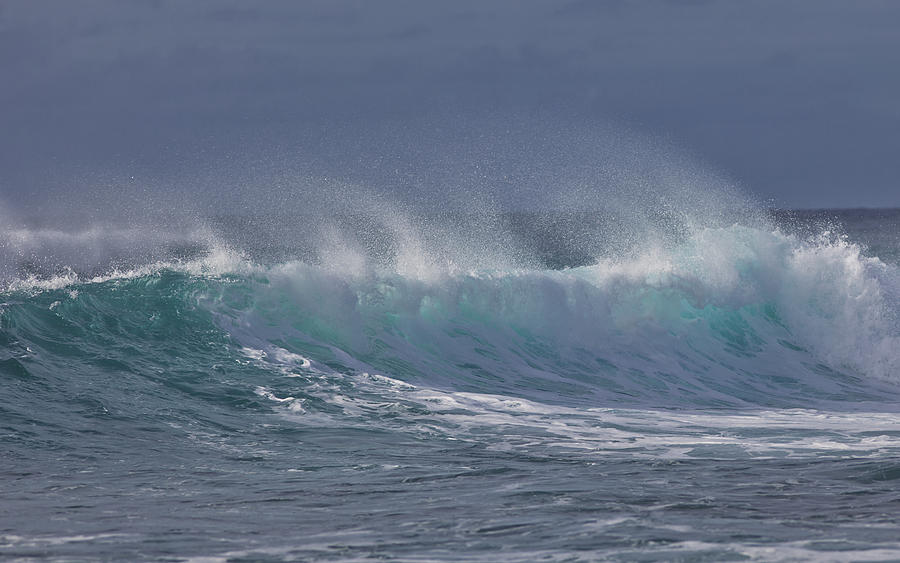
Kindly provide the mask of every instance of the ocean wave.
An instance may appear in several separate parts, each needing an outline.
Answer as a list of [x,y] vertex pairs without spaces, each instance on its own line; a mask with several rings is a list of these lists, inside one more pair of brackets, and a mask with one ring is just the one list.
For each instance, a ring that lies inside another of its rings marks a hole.
[[[266,268],[246,286],[222,286],[222,292],[206,298],[205,305],[218,312],[220,326],[246,344],[263,350],[274,342],[306,357],[318,354],[354,369],[382,372],[407,381],[466,391],[495,392],[541,400],[569,401],[650,400],[691,404],[772,403],[857,395],[864,379],[895,382],[898,371],[897,268],[862,254],[859,247],[839,237],[804,240],[780,233],[736,226],[699,231],[678,247],[650,249],[636,257],[605,260],[590,266],[561,270],[523,270],[433,274],[425,278],[400,275],[348,275],[295,261]],[[235,291],[247,297],[240,307],[233,307]]]
[[[20,343],[5,354],[22,365],[53,361],[52,354],[23,354],[19,359],[13,350],[39,349],[46,339],[77,344],[77,335],[89,330],[112,344],[100,355],[150,336],[146,329],[164,318],[169,331],[213,331],[233,343],[228,354],[220,349],[191,352],[192,338],[176,347],[197,361],[189,369],[201,371],[241,356],[241,349],[261,350],[267,369],[282,373],[303,368],[338,378],[375,372],[420,387],[462,392],[498,394],[540,402],[587,406],[622,404],[661,406],[807,406],[817,401],[873,400],[892,394],[900,371],[898,267],[869,256],[843,237],[824,234],[805,239],[777,231],[734,225],[697,230],[675,245],[651,246],[626,256],[601,258],[591,265],[554,270],[526,268],[461,271],[451,263],[398,261],[394,271],[361,267],[343,269],[343,262],[315,264],[294,260],[265,265],[223,248],[189,261],[163,262],[89,278],[72,273],[43,280],[21,279],[7,286],[0,316],[16,327],[3,338]],[[117,332],[105,333],[102,318],[118,315]],[[171,358],[149,357],[144,361],[167,365]]]

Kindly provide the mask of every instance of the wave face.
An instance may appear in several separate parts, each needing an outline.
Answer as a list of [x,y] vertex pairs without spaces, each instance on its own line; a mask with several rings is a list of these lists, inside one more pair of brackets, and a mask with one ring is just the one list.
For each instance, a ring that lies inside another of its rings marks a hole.
[[418,385],[468,392],[507,394],[540,401],[589,406],[638,403],[671,406],[755,405],[808,406],[813,399],[848,399],[865,397],[879,381],[895,382],[898,373],[896,267],[861,255],[859,247],[841,240],[801,242],[788,236],[737,226],[700,231],[672,249],[651,251],[637,257],[564,270],[525,270],[471,273],[430,273],[425,277],[369,275],[349,276],[295,262],[259,269],[234,284],[222,285],[201,301],[217,315],[219,326],[245,345],[277,358],[281,350],[348,371],[374,371]]

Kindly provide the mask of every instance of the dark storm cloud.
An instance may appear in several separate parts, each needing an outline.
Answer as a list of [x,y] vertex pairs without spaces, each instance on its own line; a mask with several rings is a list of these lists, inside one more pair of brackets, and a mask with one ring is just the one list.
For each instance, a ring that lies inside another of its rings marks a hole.
[[616,119],[672,140],[714,164],[757,193],[783,205],[816,206],[900,205],[900,159],[895,158],[900,132],[900,2],[807,0],[783,2],[535,1],[426,3],[417,1],[213,2],[127,2],[94,0],[81,2],[11,1],[0,6],[0,188],[4,200],[16,202],[63,191],[74,176],[104,171],[165,175],[212,165],[224,158],[264,149],[258,145],[293,143],[309,153],[316,150],[314,131],[333,122],[353,123],[365,132],[368,123],[388,118],[405,120],[446,110],[456,115],[494,112],[560,114],[586,121]]

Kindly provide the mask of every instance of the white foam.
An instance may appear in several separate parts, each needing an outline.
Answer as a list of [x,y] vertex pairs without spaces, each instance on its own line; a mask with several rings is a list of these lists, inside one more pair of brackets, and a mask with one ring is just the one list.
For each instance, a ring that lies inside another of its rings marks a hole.
[[[133,268],[123,269],[114,268],[101,275],[83,276],[70,269],[61,274],[45,278],[32,275],[5,281],[5,292],[36,292],[62,289],[77,285],[99,284],[119,280],[127,280],[154,275],[162,271],[174,271],[196,276],[204,276],[215,277],[227,274],[250,274],[255,268],[242,254],[225,247],[214,247],[205,256],[193,260],[181,261],[160,261]],[[73,298],[78,296],[78,289],[72,289],[69,293]]]
[[[654,409],[578,408],[549,405],[520,398],[491,394],[445,391],[412,385],[392,378],[365,373],[350,380],[358,392],[349,395],[337,384],[324,384],[316,388],[304,384],[303,391],[341,409],[341,416],[317,417],[316,421],[327,426],[385,425],[393,431],[425,435],[439,435],[443,438],[484,443],[486,432],[504,439],[489,441],[488,449],[559,449],[599,458],[619,452],[633,457],[651,459],[689,459],[699,456],[731,459],[736,455],[758,458],[849,457],[855,459],[882,459],[900,455],[900,419],[895,412],[866,411],[862,405],[858,411],[836,412],[812,409],[746,409],[718,412]],[[279,397],[261,387],[257,393],[287,407],[283,414],[293,417],[299,414],[308,424],[310,413],[293,408],[294,397]],[[387,411],[400,415],[389,420],[373,419],[370,414]]]

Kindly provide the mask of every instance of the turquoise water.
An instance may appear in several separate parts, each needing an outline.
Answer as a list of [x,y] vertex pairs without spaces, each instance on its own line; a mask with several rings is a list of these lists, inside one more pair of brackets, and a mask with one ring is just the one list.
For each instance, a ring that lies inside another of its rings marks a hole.
[[900,558],[896,529],[900,467],[900,321],[900,213],[884,210],[780,214],[775,219],[667,229],[667,239],[619,246],[606,222],[522,214],[478,226],[503,243],[504,252],[448,253],[444,234],[420,237],[392,223],[333,230],[321,239],[261,239],[257,218],[218,218],[202,229],[162,236],[105,228],[88,231],[24,225],[7,231],[0,315],[0,556],[15,560],[279,561],[380,559],[393,560],[883,560]]

